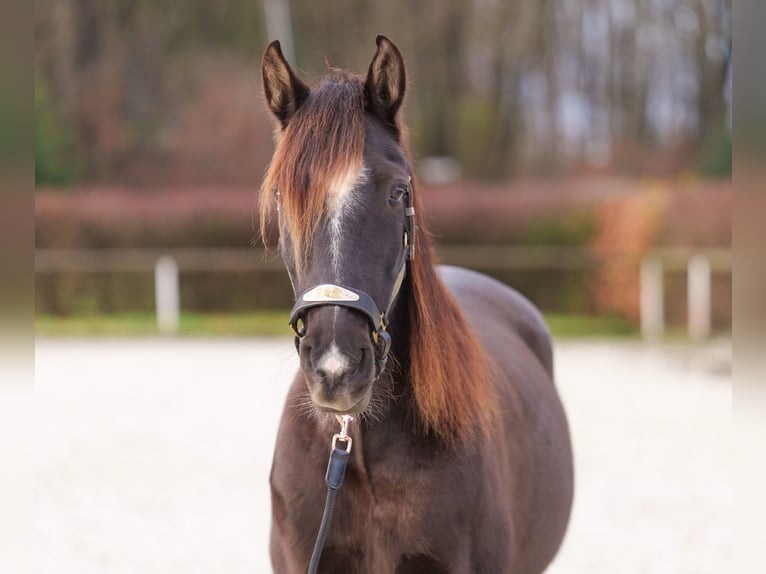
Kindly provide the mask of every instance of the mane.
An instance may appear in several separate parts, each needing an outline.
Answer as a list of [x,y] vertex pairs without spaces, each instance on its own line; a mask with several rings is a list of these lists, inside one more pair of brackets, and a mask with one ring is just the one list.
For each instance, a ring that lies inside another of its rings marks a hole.
[[296,269],[300,273],[300,254],[309,246],[317,225],[325,211],[331,193],[338,190],[349,177],[355,179],[362,165],[365,136],[364,117],[364,96],[362,80],[348,72],[334,71],[317,87],[313,89],[309,98],[296,112],[286,128],[277,137],[276,150],[268,168],[261,189],[260,208],[262,233],[273,205],[273,190],[279,190],[281,204],[292,239]]
[[[436,271],[436,258],[433,245],[420,209],[419,194],[415,191],[416,223],[416,257],[409,263],[406,302],[410,327],[410,350],[406,373],[413,389],[417,415],[422,430],[453,446],[486,433],[496,413],[496,400],[490,380],[489,362],[473,331]],[[327,208],[329,196],[348,177],[361,168],[365,138],[364,87],[361,79],[348,73],[335,71],[311,92],[311,96],[297,111],[278,139],[275,154],[267,170],[261,189],[260,209],[262,234],[274,202],[272,192],[279,189],[284,224],[288,226],[293,241],[296,269],[300,272],[300,254],[310,243],[317,224]],[[401,136],[400,144],[409,159],[410,155],[403,126],[398,126]]]
[[488,435],[490,427],[496,415],[497,401],[490,379],[491,373],[489,359],[464,315],[436,271],[436,258],[433,243],[422,216],[418,200],[419,194],[415,191],[416,217],[416,255],[409,268],[410,280],[407,295],[407,306],[410,325],[410,341],[409,374],[421,423],[425,431],[434,434],[444,442],[454,444]]

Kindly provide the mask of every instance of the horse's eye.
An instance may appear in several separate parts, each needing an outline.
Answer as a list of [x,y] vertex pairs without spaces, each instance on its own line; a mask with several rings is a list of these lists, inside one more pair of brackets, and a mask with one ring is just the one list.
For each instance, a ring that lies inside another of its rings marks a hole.
[[396,205],[400,203],[403,195],[408,191],[408,184],[403,182],[398,182],[393,188],[390,196],[388,201],[392,205]]

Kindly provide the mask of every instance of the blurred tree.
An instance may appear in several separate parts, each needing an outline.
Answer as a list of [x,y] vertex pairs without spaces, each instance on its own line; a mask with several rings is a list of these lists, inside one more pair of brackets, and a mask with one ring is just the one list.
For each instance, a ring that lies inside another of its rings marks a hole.
[[[297,70],[312,81],[333,65],[364,72],[374,49],[373,36],[383,32],[398,44],[407,60],[410,88],[406,111],[415,155],[452,155],[460,161],[468,177],[499,180],[517,174],[587,168],[673,172],[715,162],[719,174],[731,149],[728,125],[731,57],[731,0],[424,0],[417,2],[402,0],[282,0],[291,13]],[[70,125],[85,162],[83,175],[88,181],[118,180],[151,184],[171,181],[256,184],[268,159],[270,125],[259,100],[258,60],[267,41],[264,4],[247,0],[39,0],[36,19],[37,75],[46,88],[50,115]],[[670,154],[673,149],[695,152]],[[718,153],[720,160],[703,159]]]
[[75,152],[76,147],[73,131],[58,118],[51,104],[50,98],[44,82],[38,80],[35,92],[35,177],[36,185],[57,186],[64,186],[74,183],[79,176],[80,166],[80,161]]

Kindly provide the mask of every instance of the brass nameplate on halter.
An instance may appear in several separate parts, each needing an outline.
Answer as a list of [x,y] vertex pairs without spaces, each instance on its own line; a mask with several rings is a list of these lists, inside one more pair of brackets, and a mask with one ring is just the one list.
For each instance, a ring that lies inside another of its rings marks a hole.
[[322,284],[311,289],[303,295],[302,299],[307,302],[322,302],[345,301],[359,301],[359,295],[349,290],[339,286],[331,284]]

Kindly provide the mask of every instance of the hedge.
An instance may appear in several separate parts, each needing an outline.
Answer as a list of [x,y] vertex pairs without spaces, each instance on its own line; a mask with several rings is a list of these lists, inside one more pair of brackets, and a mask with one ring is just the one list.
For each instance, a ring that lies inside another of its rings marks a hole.
[[[515,182],[506,186],[469,183],[419,188],[423,207],[436,240],[442,244],[576,245],[589,249],[597,256],[628,250],[640,253],[657,246],[726,247],[731,245],[732,186],[730,182],[662,181],[581,178],[570,180]],[[36,194],[37,248],[105,248],[246,247],[258,241],[257,184],[249,188],[138,189],[97,187],[70,191],[40,190]],[[548,311],[615,313],[635,319],[637,315],[637,268],[623,273],[607,268],[594,272],[574,271],[498,271],[492,274],[520,289]],[[40,312],[69,313],[150,310],[153,305],[153,286],[150,274],[57,274],[39,274],[37,301]],[[256,307],[289,306],[291,293],[283,273],[185,273],[182,282],[183,307],[195,310],[242,310]],[[730,320],[730,289],[716,287],[717,323],[725,326]],[[669,306],[684,309],[683,294],[675,287],[670,292]],[[679,312],[670,310],[669,316],[676,317]]]

